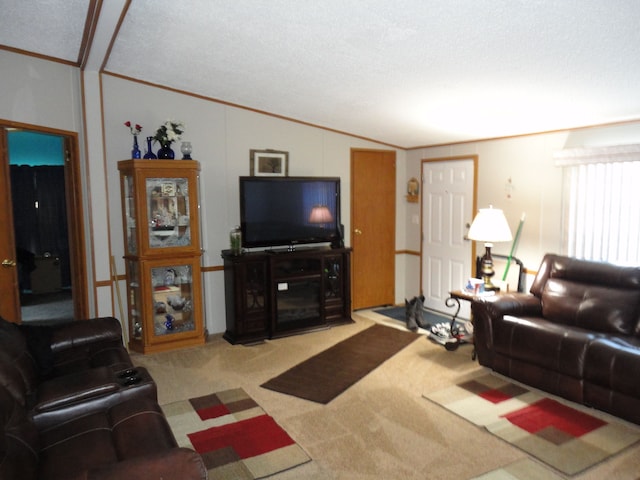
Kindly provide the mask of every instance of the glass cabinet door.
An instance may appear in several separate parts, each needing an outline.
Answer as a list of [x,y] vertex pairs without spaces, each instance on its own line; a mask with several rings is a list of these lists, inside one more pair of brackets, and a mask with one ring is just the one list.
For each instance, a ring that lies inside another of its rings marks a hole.
[[324,277],[324,292],[326,300],[335,299],[341,299],[343,292],[343,282],[342,265],[343,261],[342,256],[327,256],[324,260],[324,267],[323,271]]
[[126,228],[125,236],[126,240],[126,253],[132,255],[137,255],[137,219],[135,199],[135,183],[133,175],[125,175],[123,178],[124,203]]
[[148,203],[148,228],[149,248],[164,248],[169,247],[192,246],[191,222],[189,204],[189,183],[188,178],[146,178],[146,191]]
[[195,331],[196,327],[193,313],[194,305],[193,267],[189,264],[176,264],[151,268],[153,315],[153,335],[157,337]]
[[140,285],[140,270],[138,262],[129,260],[126,263],[128,282],[128,288],[129,300],[128,304],[129,308],[130,333],[130,337],[138,341],[142,339],[143,327],[141,290]]

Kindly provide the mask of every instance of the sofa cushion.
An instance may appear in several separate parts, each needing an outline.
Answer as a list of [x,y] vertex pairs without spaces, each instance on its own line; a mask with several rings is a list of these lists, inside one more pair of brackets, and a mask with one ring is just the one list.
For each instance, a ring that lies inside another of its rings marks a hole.
[[554,322],[577,327],[597,332],[629,335],[633,333],[638,322],[640,295],[640,290],[613,288],[580,283],[570,280],[551,278],[547,282],[542,293],[542,308],[544,318]]
[[634,372],[640,371],[640,340],[634,338],[609,336],[595,341],[589,347],[586,359],[584,377],[587,382],[604,387],[610,391],[617,392],[636,398],[640,398],[640,385]]
[[12,479],[35,480],[37,476],[38,453],[40,449],[39,439],[37,431],[26,415],[25,410],[7,390],[0,387],[0,424],[3,429],[3,434],[0,440],[0,479],[7,480]]
[[529,292],[540,298],[545,285],[550,278],[569,280],[582,284],[598,285],[608,287],[635,290],[640,289],[640,267],[624,267],[602,262],[584,260],[553,254],[545,254]]
[[56,326],[52,333],[51,348],[54,357],[53,376],[58,376],[104,366],[109,366],[114,372],[133,367],[128,353],[123,344],[122,337],[122,327],[119,321],[112,317],[102,317],[89,320],[74,321]]
[[143,398],[130,400],[117,404],[105,411],[83,416],[46,430],[40,432],[42,447],[40,459],[40,478],[53,479],[68,479],[94,468],[105,466],[129,459],[139,458],[158,452],[167,452],[177,446],[172,433],[158,405],[149,399]]
[[35,325],[21,324],[18,326],[25,338],[27,347],[36,364],[40,378],[46,378],[53,373],[54,357],[51,347],[51,343],[54,327],[45,325]]
[[494,347],[496,352],[508,358],[513,358],[576,378],[582,378],[586,353],[589,345],[598,336],[588,331],[575,328],[569,329],[562,325],[536,317],[517,317],[505,315],[502,320],[494,326]]
[[22,405],[26,405],[37,389],[39,377],[36,364],[28,349],[26,341],[23,335],[19,330],[17,325],[0,318],[0,384],[8,390],[15,399],[19,401]]

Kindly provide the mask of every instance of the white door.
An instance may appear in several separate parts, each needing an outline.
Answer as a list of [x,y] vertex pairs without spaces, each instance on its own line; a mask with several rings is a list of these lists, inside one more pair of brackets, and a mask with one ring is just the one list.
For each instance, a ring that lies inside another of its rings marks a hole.
[[[451,290],[460,290],[474,270],[473,259],[472,242],[466,239],[468,229],[473,219],[475,205],[474,198],[475,173],[477,157],[470,156],[461,158],[432,160],[423,162],[422,167],[423,192],[422,199],[422,288],[425,299],[425,307],[434,310],[449,314],[454,312],[444,304]],[[470,302],[462,302],[460,317],[470,319]]]

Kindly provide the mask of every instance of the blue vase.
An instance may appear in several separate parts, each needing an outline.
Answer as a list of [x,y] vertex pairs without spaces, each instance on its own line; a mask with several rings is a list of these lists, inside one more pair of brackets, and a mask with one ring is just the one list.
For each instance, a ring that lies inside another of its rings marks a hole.
[[153,137],[146,137],[147,143],[147,151],[144,156],[143,158],[146,159],[157,159],[157,156],[153,153],[152,148],[152,143]]
[[168,144],[162,144],[162,147],[158,150],[157,155],[158,159],[174,159],[175,155],[174,151],[170,148],[171,143],[166,143]]
[[141,157],[141,152],[139,148],[137,139],[137,135],[134,135],[133,138],[134,139],[132,153],[132,159],[140,159]]

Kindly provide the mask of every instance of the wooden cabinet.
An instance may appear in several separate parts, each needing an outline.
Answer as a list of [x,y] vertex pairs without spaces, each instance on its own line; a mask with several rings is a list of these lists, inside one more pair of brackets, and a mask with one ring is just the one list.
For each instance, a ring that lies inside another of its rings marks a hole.
[[338,249],[320,248],[278,253],[274,252],[256,252],[234,255],[228,249],[222,252],[225,271],[226,328],[224,336],[230,343],[249,343],[351,322],[350,277],[350,249],[344,248]]
[[225,339],[232,343],[248,343],[262,340],[269,337],[270,305],[268,266],[267,256],[262,254],[249,254],[234,256],[229,251],[223,253],[224,263],[226,326]]
[[129,346],[132,350],[148,353],[205,343],[204,329],[200,261],[201,254],[198,207],[199,162],[186,160],[125,160],[117,163],[120,172],[127,286],[127,299],[129,319]]

